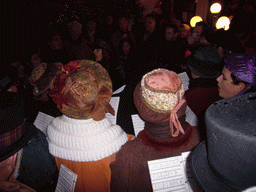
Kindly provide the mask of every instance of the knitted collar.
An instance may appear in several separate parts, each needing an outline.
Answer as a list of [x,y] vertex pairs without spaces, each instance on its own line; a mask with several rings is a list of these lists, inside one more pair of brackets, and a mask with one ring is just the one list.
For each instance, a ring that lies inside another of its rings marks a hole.
[[92,161],[96,161],[107,157],[113,154],[119,150],[123,144],[125,144],[128,139],[126,133],[117,125],[112,125],[109,120],[105,118],[100,121],[95,121],[91,118],[86,120],[73,119],[63,115],[63,116],[55,118],[48,127],[47,134],[47,138],[49,142],[49,150],[51,154],[57,157],[68,160],[75,161],[81,161],[85,162]]
[[139,133],[138,138],[142,139],[142,143],[145,145],[150,147],[156,150],[163,151],[173,151],[181,148],[187,145],[191,139],[192,137],[192,127],[187,123],[185,134],[171,140],[167,141],[160,141],[156,139],[149,135],[149,134],[145,129]]

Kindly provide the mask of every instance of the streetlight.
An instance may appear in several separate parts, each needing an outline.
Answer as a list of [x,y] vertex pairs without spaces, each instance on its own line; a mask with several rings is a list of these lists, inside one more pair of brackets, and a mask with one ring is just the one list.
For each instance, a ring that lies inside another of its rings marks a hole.
[[191,27],[195,27],[196,23],[204,20],[199,16],[195,16],[191,18],[190,23]]
[[222,7],[221,6],[219,3],[215,3],[211,5],[210,10],[212,14],[218,14],[221,10]]
[[224,16],[221,17],[217,20],[216,27],[218,29],[224,28],[224,30],[228,30],[229,29],[230,21],[228,17]]
[[222,7],[221,4],[217,3],[213,3],[210,8],[210,12],[211,12],[213,16],[212,25],[215,26],[218,19],[218,15],[220,12]]

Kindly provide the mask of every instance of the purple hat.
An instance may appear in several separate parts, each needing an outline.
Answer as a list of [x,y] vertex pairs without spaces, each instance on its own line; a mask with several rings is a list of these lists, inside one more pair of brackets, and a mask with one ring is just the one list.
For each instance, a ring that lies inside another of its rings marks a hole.
[[256,86],[256,56],[255,54],[243,55],[245,54],[230,53],[229,55],[228,53],[225,59],[225,63],[228,69],[229,70],[230,70],[232,74],[240,79],[245,82],[249,83],[249,85],[238,95],[242,95],[253,87]]

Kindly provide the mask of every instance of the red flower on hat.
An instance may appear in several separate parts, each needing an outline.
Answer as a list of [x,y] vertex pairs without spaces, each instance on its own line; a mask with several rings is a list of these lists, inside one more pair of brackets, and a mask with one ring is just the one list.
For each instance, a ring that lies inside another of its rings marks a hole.
[[54,103],[56,103],[58,108],[62,108],[62,104],[65,103],[63,104],[68,104],[68,102],[66,98],[62,93],[63,90],[65,85],[65,79],[63,78],[61,78],[61,74],[59,74],[56,79],[54,83],[54,85],[56,88],[51,90],[48,92],[49,96],[53,99]]
[[68,101],[65,95],[62,94],[64,88],[66,79],[73,73],[77,71],[80,67],[77,61],[71,61],[71,62],[66,65],[65,64],[62,68],[62,70],[66,75],[65,79],[64,77],[63,79],[61,74],[60,73],[57,77],[54,83],[54,87],[56,87],[48,92],[49,95],[57,105],[58,108],[62,109],[62,104],[68,104]]
[[56,103],[58,108],[62,109],[62,105],[63,103],[67,105],[68,104],[68,100],[67,100],[66,96],[61,93],[60,93],[58,89],[54,89],[50,91],[52,92],[48,94],[52,97],[52,98],[55,103]]
[[73,61],[69,62],[66,66],[65,64],[62,68],[62,70],[65,74],[66,72],[67,77],[71,75],[72,73],[77,71],[80,67],[81,66],[79,66],[77,61]]

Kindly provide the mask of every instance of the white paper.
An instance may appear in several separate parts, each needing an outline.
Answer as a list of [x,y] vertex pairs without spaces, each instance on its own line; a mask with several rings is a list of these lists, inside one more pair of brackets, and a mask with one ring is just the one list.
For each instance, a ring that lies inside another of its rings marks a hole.
[[135,114],[131,116],[132,118],[133,125],[134,129],[135,136],[137,137],[139,132],[143,130],[145,125],[145,122],[140,118],[138,114]]
[[191,107],[187,106],[186,111],[186,122],[187,122],[192,126],[198,126],[198,119],[196,115],[194,113],[190,108]]
[[110,102],[109,102],[113,109],[114,109],[115,113],[114,117],[111,113],[106,113],[106,118],[108,118],[113,125],[115,125],[117,121],[118,106],[119,106],[120,97],[111,97]]
[[126,86],[127,85],[124,85],[118,89],[114,92],[113,91],[113,95],[116,94],[117,94],[122,92]]
[[153,191],[156,192],[176,191],[181,192],[187,192],[188,188],[186,184],[186,179],[184,170],[184,166],[182,156],[176,156],[172,157],[166,158],[150,161],[148,161],[148,164]]
[[40,130],[44,133],[46,133],[48,125],[49,125],[54,118],[54,117],[51,116],[41,112],[39,112],[33,124]]
[[77,178],[77,174],[76,174],[70,170],[65,166],[62,164],[61,163],[59,173],[58,182],[56,187],[55,192],[73,192],[75,189],[76,182]]
[[187,91],[189,86],[189,78],[186,72],[181,72],[183,73],[179,73],[178,75],[182,81],[182,82],[184,86],[185,91]]
[[148,165],[150,174],[151,181],[153,188],[153,192],[157,191],[165,192],[169,191],[186,192],[197,192],[201,191],[196,182],[191,171],[190,164],[190,157],[191,151],[180,153],[182,154],[178,156],[171,157],[150,161],[148,161]]

